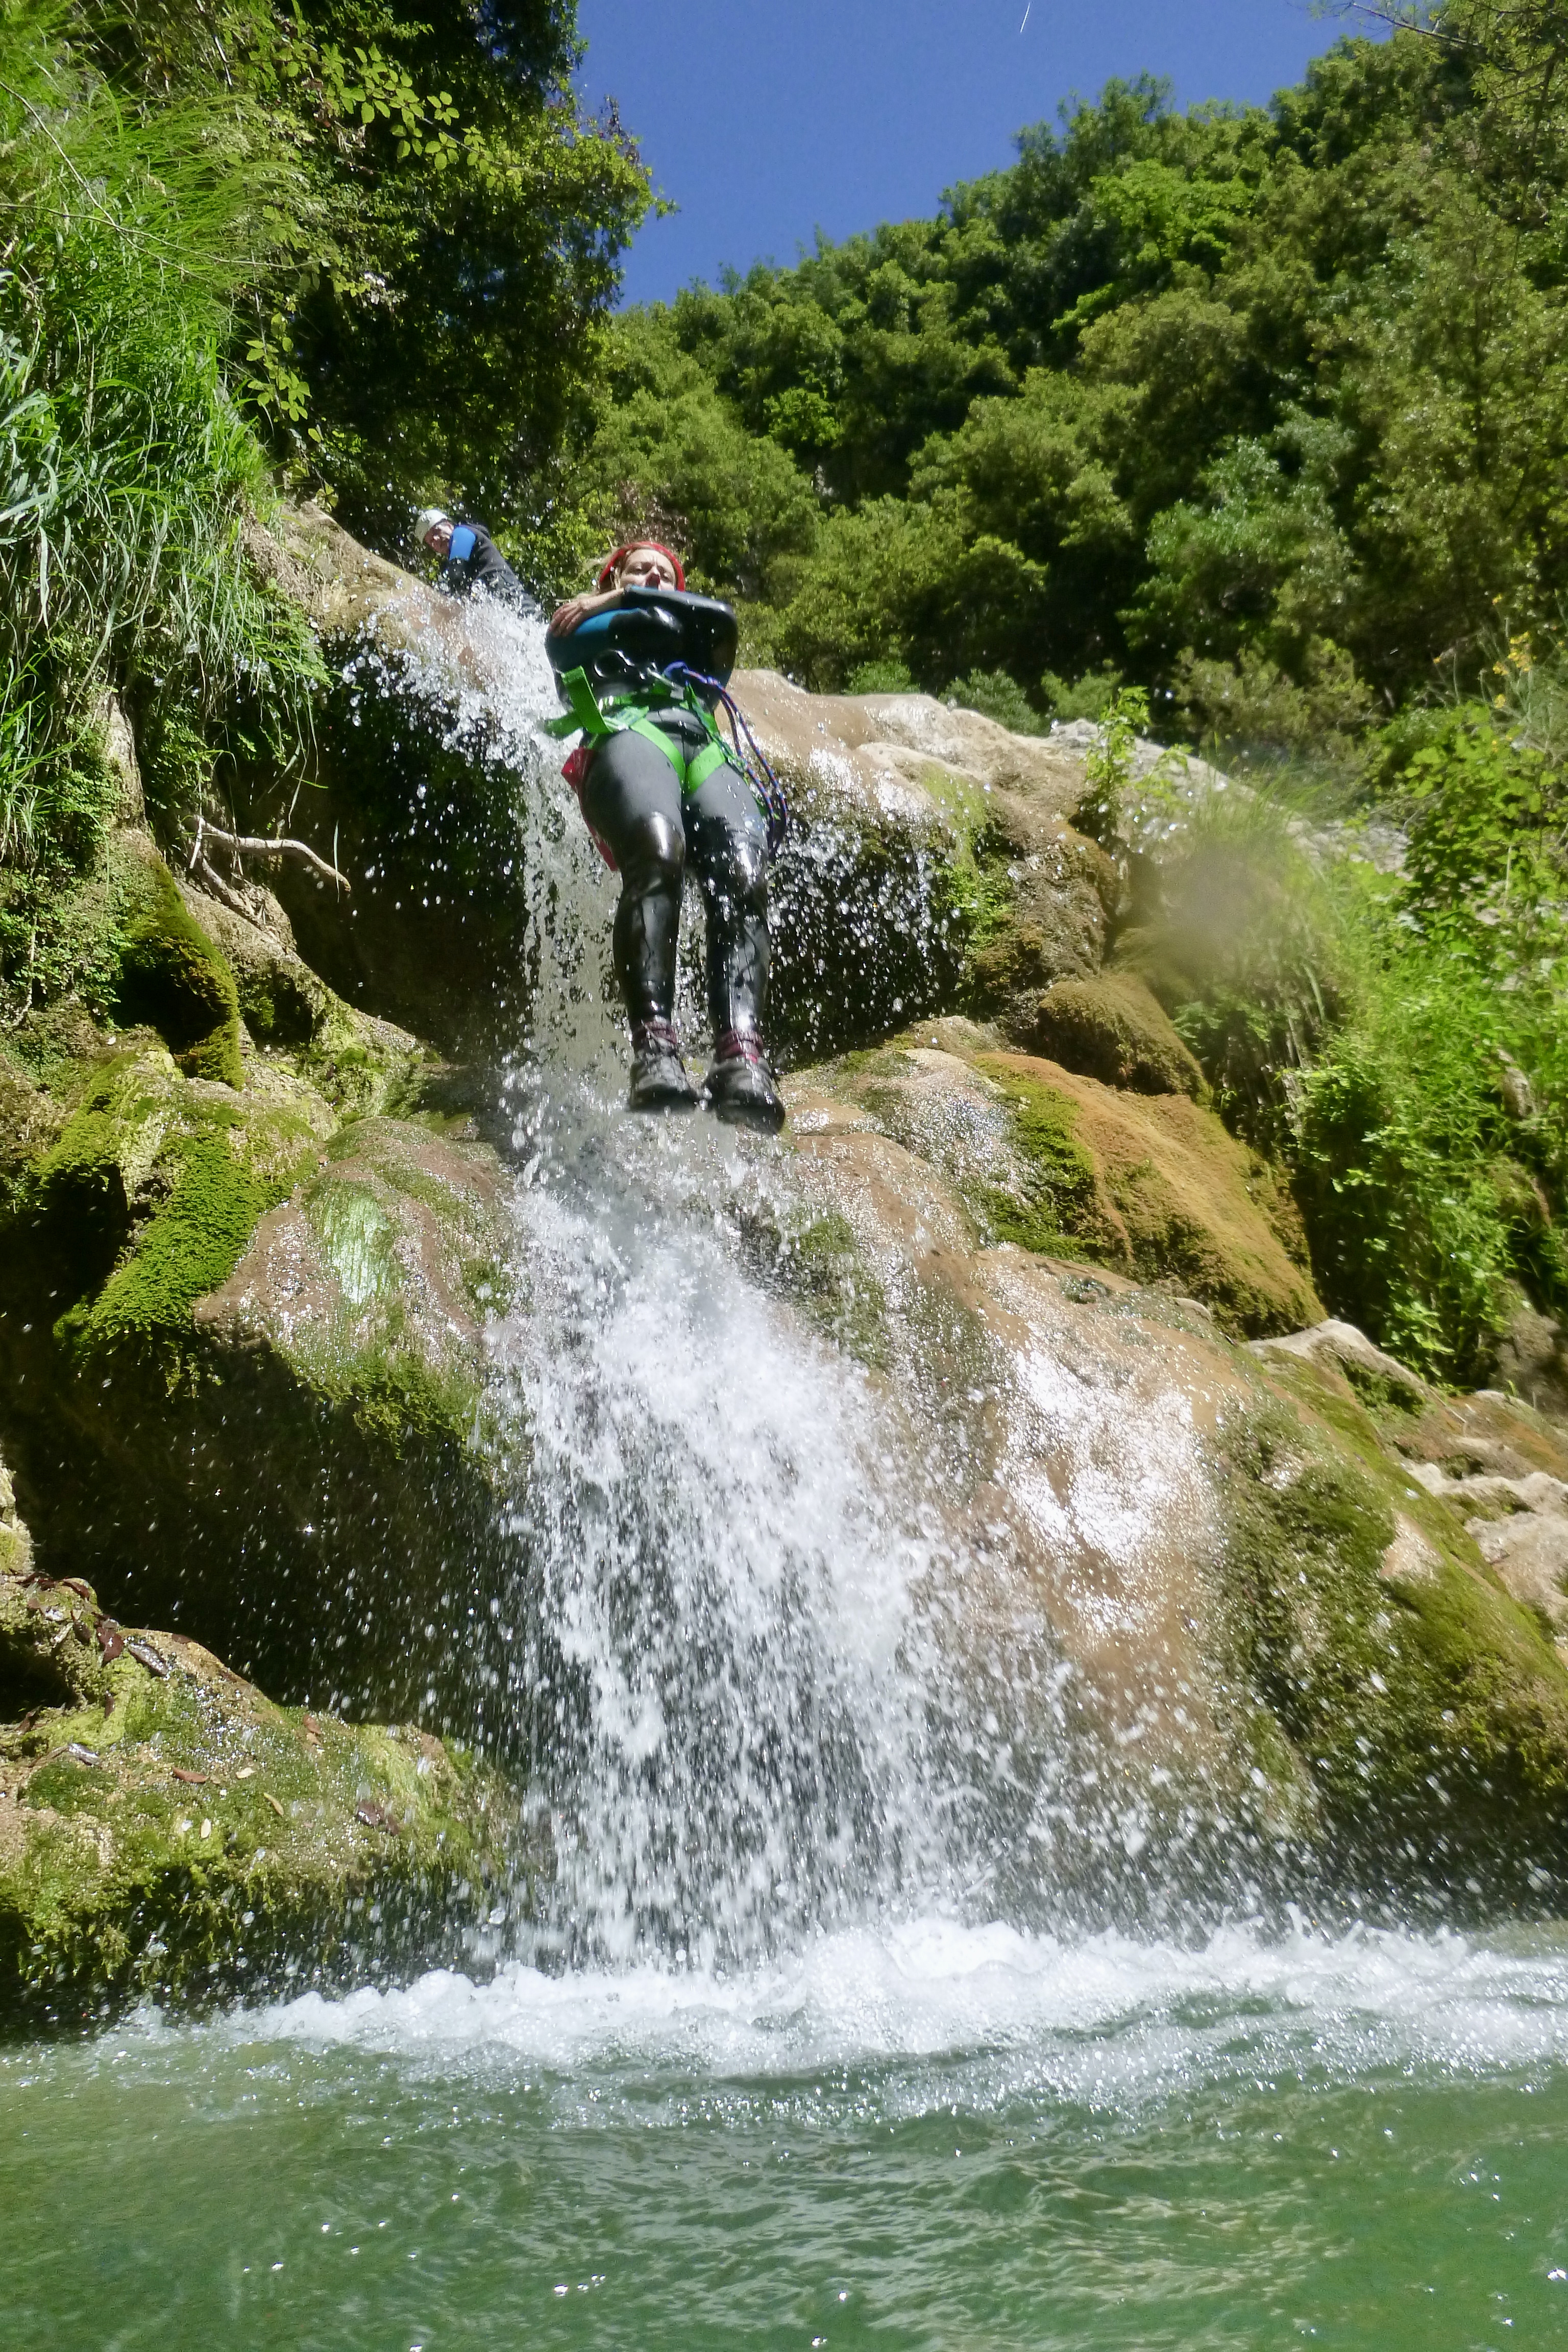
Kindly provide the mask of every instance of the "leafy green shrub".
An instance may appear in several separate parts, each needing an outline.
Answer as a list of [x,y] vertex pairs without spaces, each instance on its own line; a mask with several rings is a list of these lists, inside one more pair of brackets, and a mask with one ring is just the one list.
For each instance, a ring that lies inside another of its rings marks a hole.
[[1296,678],[1256,647],[1243,648],[1235,662],[1200,658],[1187,648],[1177,660],[1175,696],[1177,707],[1193,735],[1225,750],[1238,746],[1252,751],[1310,752],[1343,761],[1368,721],[1373,698],[1347,653],[1325,640],[1316,639],[1308,646],[1299,665],[1302,676]]
[[971,709],[994,719],[1015,733],[1037,735],[1048,731],[1048,722],[1035,709],[1016,679],[1004,669],[988,672],[975,672],[953,681],[947,689],[947,698],[962,708]]
[[1064,723],[1085,718],[1098,723],[1123,684],[1122,673],[1108,662],[1096,670],[1087,671],[1071,685],[1049,669],[1043,674],[1040,684],[1041,695],[1052,718]]
[[852,695],[899,694],[917,691],[916,682],[904,663],[894,658],[861,663],[851,672],[845,689]]
[[1289,803],[1249,792],[1199,804],[1167,857],[1159,917],[1129,941],[1205,1069],[1226,1121],[1288,1166],[1307,1227],[1315,1277],[1325,1301],[1398,1356],[1442,1380],[1482,1380],[1522,1289],[1546,1309],[1568,1307],[1568,1261],[1558,1224],[1568,1203],[1568,1035],[1562,1015],[1563,864],[1557,782],[1541,756],[1502,739],[1472,709],[1406,736],[1416,747],[1384,788],[1408,824],[1405,873],[1384,875],[1363,861],[1312,859],[1289,830]]
[[1148,695],[1141,688],[1121,688],[1106,707],[1100,726],[1100,734],[1086,761],[1087,791],[1073,813],[1073,822],[1079,831],[1109,846],[1121,836],[1124,822],[1124,796],[1132,773],[1133,746],[1149,723]]

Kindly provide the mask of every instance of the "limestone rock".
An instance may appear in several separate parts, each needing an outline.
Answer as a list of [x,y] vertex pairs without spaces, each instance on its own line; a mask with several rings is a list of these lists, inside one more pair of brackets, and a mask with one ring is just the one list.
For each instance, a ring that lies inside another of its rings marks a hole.
[[519,1849],[519,1806],[498,1777],[419,1728],[353,1726],[328,1714],[279,1708],[197,1643],[176,1633],[127,1628],[105,1613],[84,1580],[41,1578],[0,1553],[0,2033],[96,2022],[142,2000],[188,2006],[409,1969],[445,1951],[455,1958],[469,1946]]
[[1060,981],[1039,998],[1026,1043],[1031,1050],[1080,1075],[1144,1094],[1180,1094],[1205,1102],[1208,1091],[1201,1068],[1147,985],[1134,974],[1106,971],[1091,981]]
[[1068,825],[1061,811],[1082,797],[1082,761],[926,697],[816,697],[769,671],[737,672],[736,698],[788,792],[796,833],[777,870],[775,971],[780,1035],[794,1054],[816,1055],[871,1041],[910,1018],[955,1006],[1026,1024],[1040,991],[1060,976],[1093,974],[1102,961],[1121,882],[1110,858]]
[[288,919],[275,899],[276,916],[266,923],[252,921],[193,887],[181,887],[184,903],[223,954],[235,978],[238,1003],[250,1035],[266,1051],[280,1049],[342,1113],[363,1115],[416,1104],[423,1080],[437,1066],[412,1034],[391,1022],[357,1011],[336,995],[294,950]]
[[[1303,1335],[1315,1344],[1236,1348],[1199,1305],[1096,1265],[996,1241],[972,1205],[1013,1150],[1007,1087],[1022,1058],[985,1053],[982,1036],[951,1022],[887,1052],[791,1081],[791,1140],[804,1221],[776,1249],[774,1280],[827,1339],[859,1358],[942,1513],[922,1527],[931,1706],[970,1790],[965,1838],[998,1858],[992,1896],[1026,1916],[1102,1915],[1148,1921],[1152,1906],[1346,1897],[1382,1916],[1483,1916],[1501,1904],[1552,1907],[1568,1895],[1568,1676],[1534,1612],[1518,1605],[1447,1504],[1422,1491],[1395,1437],[1414,1418],[1391,1406],[1371,1414],[1339,1367],[1361,1335]],[[1202,1118],[1192,1104],[1169,1097],[1135,1107]]]
[[442,593],[363,546],[320,508],[280,506],[248,539],[249,560],[303,611],[318,635],[331,682],[316,712],[312,789],[299,796],[294,781],[275,780],[242,813],[245,829],[265,835],[279,824],[353,879],[346,899],[291,860],[273,878],[305,962],[348,1005],[416,1033],[453,1060],[483,1059],[516,1037],[528,912],[519,804],[523,793],[549,800],[564,823],[565,786],[545,781],[558,762],[534,736],[531,715],[552,699],[540,632],[486,598],[468,602]]
[[1421,1422],[1396,1433],[1414,1479],[1453,1509],[1513,1598],[1535,1612],[1554,1634],[1561,1654],[1568,1660],[1568,1444],[1561,1432],[1517,1400],[1484,1391],[1470,1399],[1430,1399]]
[[1407,1414],[1423,1412],[1436,1402],[1436,1392],[1418,1375],[1381,1350],[1354,1326],[1331,1318],[1306,1328],[1259,1341],[1263,1350],[1288,1354],[1310,1363],[1319,1373],[1340,1382],[1373,1410],[1390,1407]]
[[1552,1626],[1563,1655],[1568,1658],[1568,1518],[1560,1507],[1545,1513],[1527,1510],[1498,1520],[1478,1515],[1466,1523],[1483,1557],[1496,1569],[1503,1584],[1517,1601],[1538,1611]]
[[1498,1349],[1497,1376],[1505,1389],[1511,1391],[1539,1411],[1561,1422],[1568,1422],[1568,1349],[1562,1327],[1555,1319],[1521,1302]]
[[1318,1309],[1309,1279],[1289,1254],[1297,1234],[1267,1165],[1226,1133],[1215,1118],[1183,1096],[1141,1097],[1101,1085],[1040,1058],[998,1051],[982,1028],[959,1019],[911,1030],[879,1053],[815,1071],[813,1082],[869,1111],[885,1130],[931,1162],[958,1191],[979,1234],[1168,1286],[1212,1308],[1224,1328],[1237,1338],[1295,1326]]
[[480,1386],[479,1331],[483,1316],[504,1302],[507,1237],[497,1211],[499,1171],[490,1152],[389,1118],[352,1120],[337,1131],[319,1166],[288,1201],[262,1218],[244,1256],[226,1281],[195,1304],[193,1318],[197,1333],[247,1349],[267,1347],[286,1356],[321,1387],[353,1390],[367,1370],[407,1384],[456,1382],[462,1398],[450,1408],[456,1418],[470,1417]]
[[814,695],[771,670],[739,670],[732,680],[733,692],[768,755],[797,782],[837,777],[870,798],[902,782],[918,793],[966,788],[984,793],[1004,792],[1033,803],[1041,813],[1065,819],[1084,794],[1083,752],[1058,747],[1052,740],[1015,735],[994,720],[918,694],[858,696]]
[[461,607],[405,571],[363,546],[313,501],[279,505],[264,525],[253,521],[247,535],[247,556],[262,576],[303,609],[321,636],[332,643],[352,641],[372,629],[387,646],[423,648],[432,639],[456,663],[466,657]]
[[137,825],[145,822],[143,790],[133,731],[119,697],[107,691],[100,696],[95,715],[105,762],[118,784],[120,822]]
[[[455,1707],[467,1683],[467,1612],[499,1545],[497,1483],[509,1474],[491,1431],[482,1319],[504,1302],[506,1248],[496,1160],[481,1146],[385,1116],[343,1122],[289,1053],[247,1053],[242,1089],[185,1075],[161,1039],[144,1028],[110,1036],[81,1021],[58,1054],[19,1032],[47,1086],[0,1058],[13,1172],[0,1204],[0,1430],[46,1561],[84,1574],[147,1622],[186,1622],[284,1696],[321,1690],[365,1707]],[[405,1065],[411,1039],[372,1035],[379,1060],[362,1045],[361,1081]],[[343,1055],[370,1031],[364,1018],[329,1004],[324,1039]],[[405,1612],[428,1633],[407,1637]]]

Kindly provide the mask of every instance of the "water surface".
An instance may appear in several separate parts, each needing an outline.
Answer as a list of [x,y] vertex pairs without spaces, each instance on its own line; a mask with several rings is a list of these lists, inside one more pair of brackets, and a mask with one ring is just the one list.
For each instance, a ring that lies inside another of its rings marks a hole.
[[547,1977],[513,1966],[486,1988],[433,1974],[402,1994],[315,1998],[178,2031],[146,2018],[90,2045],[10,2051],[0,2062],[0,2198],[5,2216],[5,2341],[39,2352],[126,2352],[140,2347],[384,2352],[521,2346],[846,2347],[1251,2347],[1307,2342],[1386,2351],[1568,2343],[1568,1937],[1545,1930],[1495,1939],[1222,1936],[1196,1951],[1101,1937],[1075,1946],[935,1922],[820,1938],[797,1958],[729,1979],[645,1969]]

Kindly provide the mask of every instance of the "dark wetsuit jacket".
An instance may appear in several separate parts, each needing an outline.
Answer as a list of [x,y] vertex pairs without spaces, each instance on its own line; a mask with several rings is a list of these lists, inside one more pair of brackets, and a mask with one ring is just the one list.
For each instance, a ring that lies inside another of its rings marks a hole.
[[467,594],[480,587],[525,615],[540,616],[541,609],[481,524],[460,521],[455,525],[450,547],[439,574],[441,586],[455,593]]

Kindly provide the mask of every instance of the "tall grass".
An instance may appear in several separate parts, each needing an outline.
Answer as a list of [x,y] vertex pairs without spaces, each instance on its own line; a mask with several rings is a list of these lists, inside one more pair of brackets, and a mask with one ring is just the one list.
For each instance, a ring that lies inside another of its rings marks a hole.
[[0,5],[0,861],[26,866],[70,845],[93,812],[99,708],[106,688],[123,697],[149,760],[152,795],[172,822],[211,763],[185,756],[165,773],[158,757],[164,740],[220,749],[225,726],[243,709],[283,746],[298,732],[316,664],[300,624],[252,578],[240,554],[244,517],[269,496],[262,454],[226,390],[222,364],[236,302],[266,268],[267,166],[247,157],[244,138],[198,100],[176,100],[154,112],[128,106],[71,50],[59,8],[28,0]]

